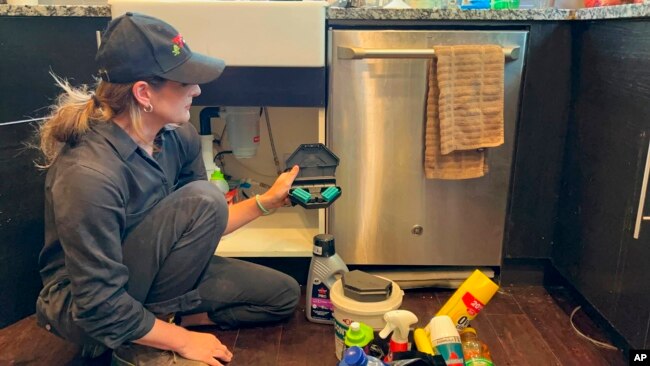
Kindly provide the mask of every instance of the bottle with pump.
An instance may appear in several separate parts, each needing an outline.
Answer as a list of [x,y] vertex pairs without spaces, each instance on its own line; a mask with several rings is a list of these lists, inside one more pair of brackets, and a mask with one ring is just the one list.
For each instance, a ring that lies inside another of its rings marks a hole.
[[330,297],[330,292],[333,285],[348,269],[346,265],[340,257],[335,251],[335,244],[334,237],[329,234],[319,234],[314,237],[313,242],[313,255],[310,265],[306,293],[306,302],[307,308],[305,313],[308,320],[317,323],[330,324],[334,324],[333,311],[333,307]]
[[390,363],[393,359],[393,352],[403,352],[408,351],[408,336],[411,325],[417,323],[418,320],[415,314],[407,310],[394,310],[385,313],[384,318],[386,325],[379,333],[380,338],[385,339],[392,331],[392,335],[389,344],[389,353],[383,360]]
[[460,334],[465,362],[465,366],[493,366],[492,360],[486,345],[479,340],[475,329],[467,326]]
[[366,355],[360,347],[356,346],[352,346],[345,351],[342,360],[339,364],[339,366],[384,366],[387,365],[380,360],[372,356]]

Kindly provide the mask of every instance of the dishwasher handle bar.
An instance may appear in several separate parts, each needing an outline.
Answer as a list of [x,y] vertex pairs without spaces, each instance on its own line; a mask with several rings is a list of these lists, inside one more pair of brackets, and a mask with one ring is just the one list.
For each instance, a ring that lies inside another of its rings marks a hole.
[[[435,57],[435,51],[433,48],[427,49],[375,49],[354,47],[342,46],[338,46],[337,50],[339,59],[355,59],[384,58],[399,59],[422,58],[431,58]],[[504,46],[503,49],[504,56],[507,61],[517,60],[519,58],[520,48],[519,46]]]

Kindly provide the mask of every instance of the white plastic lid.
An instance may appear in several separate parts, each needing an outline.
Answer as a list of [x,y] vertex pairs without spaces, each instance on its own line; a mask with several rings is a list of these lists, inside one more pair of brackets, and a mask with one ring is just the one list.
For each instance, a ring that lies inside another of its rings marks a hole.
[[459,334],[452,320],[449,316],[445,315],[440,315],[432,318],[429,324],[430,337],[435,346],[435,340],[438,339],[450,337],[454,337],[459,338]]
[[342,284],[342,280],[338,279],[331,288],[330,294],[330,298],[334,306],[339,309],[348,313],[354,314],[358,314],[363,316],[382,315],[388,311],[394,310],[401,306],[403,296],[403,292],[396,282],[392,282],[392,292],[389,298],[383,301],[375,302],[360,302],[344,296]]

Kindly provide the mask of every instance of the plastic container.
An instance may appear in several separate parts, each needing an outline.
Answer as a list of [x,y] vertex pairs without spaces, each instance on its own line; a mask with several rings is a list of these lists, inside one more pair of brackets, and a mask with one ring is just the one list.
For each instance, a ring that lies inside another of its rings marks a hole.
[[383,301],[373,302],[361,302],[345,297],[341,278],[334,283],[331,289],[331,299],[334,310],[335,348],[335,353],[339,361],[342,357],[344,348],[344,338],[350,324],[355,321],[364,323],[376,331],[383,329],[386,323],[383,317],[386,312],[397,309],[401,306],[403,297],[403,292],[397,283],[393,282],[391,296],[387,299]]
[[357,346],[353,346],[345,350],[345,352],[342,360],[339,364],[339,366],[384,366],[387,365],[380,360],[372,356],[366,355],[361,348]]
[[328,207],[341,196],[341,188],[336,185],[335,172],[339,162],[339,158],[321,142],[315,144],[301,144],[289,157],[286,161],[286,166],[291,167],[297,164],[300,168],[298,175],[293,182],[289,192],[289,197],[292,203],[300,205],[307,209],[318,209]]
[[256,153],[259,145],[260,137],[260,107],[224,107],[224,113],[227,125],[227,132],[231,148],[235,157],[240,158],[252,158]]
[[463,350],[460,337],[450,317],[445,315],[442,315],[433,317],[429,324],[429,331],[431,341],[438,354],[442,355],[447,365],[448,366],[463,366],[464,364]]
[[332,302],[330,298],[331,289],[334,284],[348,269],[342,259],[336,254],[334,236],[327,234],[319,234],[314,237],[313,242],[313,255],[310,265],[307,285],[309,286],[306,291],[306,303],[308,307],[305,312],[307,319],[313,322],[327,324],[331,324],[334,322]]
[[467,326],[460,334],[464,357],[466,366],[493,366],[492,360],[486,345],[479,340],[475,329]]
[[354,270],[344,274],[342,278],[342,283],[345,296],[351,299],[362,302],[372,302],[383,301],[390,297],[392,290],[392,282],[359,270]]
[[431,355],[435,354],[433,347],[428,334],[423,328],[416,328],[413,333],[413,339],[417,350],[420,352]]
[[374,339],[373,329],[367,325],[363,323],[357,322],[352,322],[349,329],[346,332],[344,341],[345,345],[345,349],[355,346],[359,347],[363,349],[364,353],[370,354],[370,350],[368,348],[369,343]]
[[490,9],[491,5],[489,0],[460,0],[459,5],[460,9],[464,10],[483,9]]
[[492,0],[491,3],[491,8],[496,10],[511,9],[519,9],[520,5],[520,0]]
[[219,168],[217,167],[212,173],[210,177],[210,182],[212,183],[219,188],[220,191],[224,194],[228,193],[229,189],[229,186],[223,174]]
[[436,315],[448,315],[452,320],[459,331],[468,326],[470,321],[477,315],[497,292],[499,286],[479,270],[475,270],[461,285],[448,301],[444,305]]

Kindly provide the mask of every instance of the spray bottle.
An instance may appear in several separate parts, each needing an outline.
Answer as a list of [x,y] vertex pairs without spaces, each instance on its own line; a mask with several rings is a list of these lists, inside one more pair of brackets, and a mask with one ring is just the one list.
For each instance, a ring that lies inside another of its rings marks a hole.
[[385,362],[392,362],[394,352],[403,352],[408,351],[408,336],[411,325],[417,323],[418,320],[415,314],[407,310],[394,310],[385,313],[384,318],[386,325],[379,333],[380,338],[385,339],[391,331],[393,333],[389,345],[389,353],[384,359]]
[[313,254],[309,271],[306,293],[306,302],[307,308],[305,313],[308,320],[317,323],[330,324],[334,324],[333,311],[333,307],[330,297],[330,291],[333,285],[348,269],[344,262],[335,251],[334,236],[327,234],[319,234],[314,237],[313,242]]

